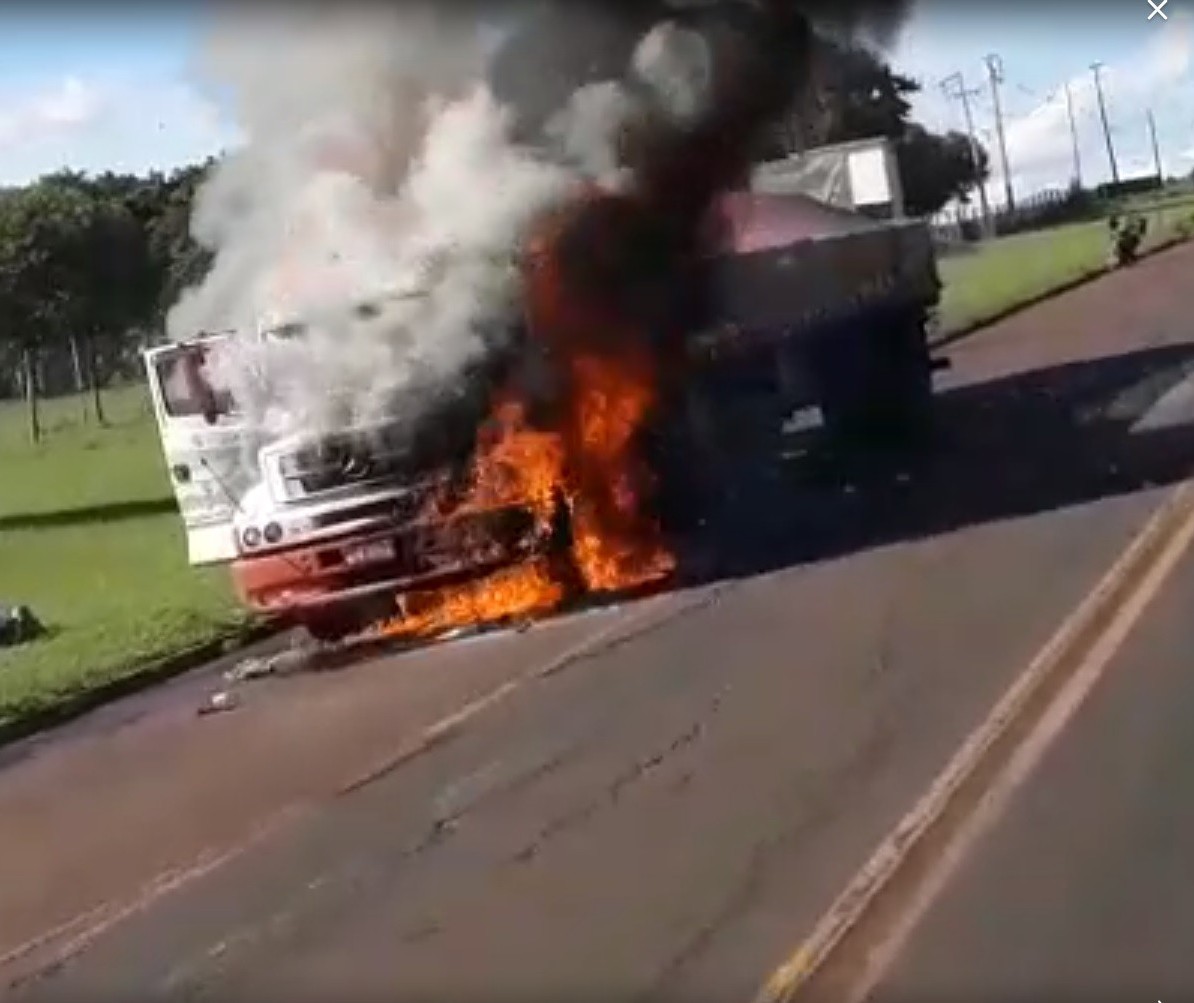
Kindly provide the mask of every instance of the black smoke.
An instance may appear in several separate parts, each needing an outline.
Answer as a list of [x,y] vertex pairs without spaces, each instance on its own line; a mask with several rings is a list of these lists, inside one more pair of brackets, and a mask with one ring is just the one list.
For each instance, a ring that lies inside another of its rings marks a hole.
[[[685,333],[706,323],[716,311],[700,279],[702,241],[711,208],[720,193],[743,185],[763,136],[810,88],[817,31],[889,41],[906,17],[910,5],[872,2],[821,5],[797,0],[716,0],[682,3],[659,0],[620,0],[598,4],[557,1],[524,6],[489,67],[490,90],[513,112],[516,135],[527,144],[546,143],[545,126],[582,86],[612,80],[633,88],[632,56],[650,29],[666,21],[698,33],[708,49],[712,71],[708,99],[698,117],[683,122],[647,112],[629,123],[620,154],[634,181],[625,197],[595,199],[578,206],[553,247],[567,262],[564,271],[577,295],[614,308],[628,321],[611,329],[606,343],[572,347],[617,355],[617,338],[632,330],[655,338],[665,408],[671,382],[683,380],[682,352]],[[509,352],[491,357],[464,382],[453,407],[478,418],[498,390],[525,368],[521,363],[545,351],[555,355],[560,379],[539,380],[538,410],[550,418],[552,393],[565,383],[567,345],[560,345],[554,332],[544,339],[526,331],[521,338],[508,339]],[[455,454],[457,469],[468,467],[464,452]],[[455,440],[464,450],[465,435]]]
[[[776,17],[789,18],[798,15],[819,32],[841,39],[887,48],[894,43],[912,11],[912,0],[798,0],[778,5],[761,0],[544,0],[506,6],[513,27],[490,63],[489,84],[496,96],[515,111],[520,134],[531,139],[549,118],[564,107],[573,93],[588,83],[624,78],[635,46],[652,27],[667,20],[717,36],[736,29],[749,35],[752,26]],[[796,71],[785,99],[794,104],[807,81],[808,50],[790,47],[791,39],[756,37],[760,55]]]

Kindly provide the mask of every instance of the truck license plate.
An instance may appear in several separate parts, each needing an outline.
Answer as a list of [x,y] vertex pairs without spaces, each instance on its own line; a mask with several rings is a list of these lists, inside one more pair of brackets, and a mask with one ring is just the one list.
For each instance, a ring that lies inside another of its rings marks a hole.
[[378,562],[393,560],[397,554],[394,542],[390,540],[378,540],[346,548],[344,554],[346,563],[355,566]]

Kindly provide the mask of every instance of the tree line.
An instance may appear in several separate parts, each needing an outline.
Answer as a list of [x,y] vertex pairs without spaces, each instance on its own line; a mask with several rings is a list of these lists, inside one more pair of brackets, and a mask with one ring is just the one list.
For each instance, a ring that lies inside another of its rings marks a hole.
[[896,156],[907,214],[915,216],[932,216],[954,199],[967,204],[978,185],[989,177],[990,159],[984,147],[959,131],[934,132],[912,120],[912,98],[923,89],[918,81],[896,71],[871,48],[817,36],[812,54],[811,85],[789,122],[782,123],[766,154],[776,156],[806,148],[881,136],[891,141]]
[[190,216],[195,191],[211,164],[211,160],[173,171],[140,176],[110,172],[93,176],[67,170],[47,175],[27,185],[0,190],[0,396],[23,396],[29,404],[30,435],[37,441],[41,432],[37,400],[48,394],[88,391],[90,411],[98,422],[104,422],[102,387],[135,369],[138,349],[162,328],[165,313],[183,288],[201,278],[208,265],[207,254],[190,236]]
[[[166,312],[186,287],[200,280],[210,263],[209,254],[190,237],[190,219],[195,192],[214,160],[164,173],[87,175],[69,170],[47,175],[28,185],[0,190],[0,397],[23,396],[28,403],[30,435],[40,437],[39,396],[78,391],[95,420],[104,422],[102,388],[113,380],[136,372],[138,350],[161,330]],[[911,120],[911,98],[920,88],[914,80],[897,73],[871,50],[821,39],[814,57],[813,86],[788,122],[781,123],[757,155],[764,160],[806,147],[877,136],[890,138],[896,151],[908,213],[932,215],[952,199],[965,200],[989,171],[987,154],[958,132],[935,134]],[[542,77],[528,83],[544,87]]]

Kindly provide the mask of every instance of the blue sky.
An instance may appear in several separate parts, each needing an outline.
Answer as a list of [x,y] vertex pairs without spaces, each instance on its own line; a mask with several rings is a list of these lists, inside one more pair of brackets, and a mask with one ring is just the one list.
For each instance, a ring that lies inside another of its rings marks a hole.
[[221,149],[236,135],[234,127],[194,86],[192,67],[202,26],[200,8],[180,4],[112,6],[48,5],[40,12],[34,4],[0,8],[0,183],[19,183],[64,165],[94,172],[106,169],[140,171],[185,163]]
[[[1194,0],[1166,0],[1168,20],[1148,19],[1148,0],[1078,3],[967,4],[964,0],[921,0],[888,56],[897,68],[925,85],[915,104],[916,118],[938,128],[962,126],[961,108],[940,94],[940,79],[961,70],[969,87],[981,88],[972,106],[979,134],[994,154],[992,104],[982,59],[990,51],[1002,56],[1006,80],[1002,88],[1013,180],[1021,193],[1067,182],[1072,172],[1071,141],[1061,86],[1069,80],[1075,105],[1084,181],[1103,181],[1110,173],[1095,104],[1089,63],[1101,59],[1113,137],[1123,177],[1147,170],[1151,160],[1144,109],[1153,108],[1166,171],[1186,174],[1194,165]],[[218,152],[237,140],[236,122],[201,93],[192,76],[205,17],[199,5],[61,6],[47,3],[40,14],[32,4],[0,8],[0,183],[17,183],[64,165],[91,171],[167,168]],[[1003,186],[997,173],[990,188],[996,202]]]
[[[1108,180],[1110,171],[1095,95],[1091,62],[1104,62],[1103,87],[1111,133],[1121,177],[1151,172],[1153,163],[1145,111],[1153,110],[1164,171],[1186,175],[1194,164],[1194,0],[1168,0],[1163,10],[1169,19],[1153,16],[1147,0],[1099,0],[1086,4],[1062,2],[965,4],[965,0],[921,0],[891,55],[897,68],[923,83],[914,106],[916,118],[936,128],[964,128],[960,104],[943,96],[939,82],[951,73],[961,72],[968,87],[981,91],[971,100],[976,129],[998,168],[992,99],[983,58],[991,52],[1001,56],[1005,81],[1000,89],[1013,183],[1023,193],[1069,182],[1073,169],[1072,143],[1063,90],[1068,81],[1073,100],[1083,181],[1089,184]],[[989,190],[994,202],[1002,201],[1002,177],[997,169]]]

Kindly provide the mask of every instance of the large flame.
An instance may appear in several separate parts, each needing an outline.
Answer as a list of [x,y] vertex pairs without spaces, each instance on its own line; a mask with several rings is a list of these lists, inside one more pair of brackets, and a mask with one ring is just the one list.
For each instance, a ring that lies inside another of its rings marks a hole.
[[[548,558],[506,569],[486,579],[460,586],[403,598],[404,615],[382,628],[387,635],[424,635],[465,625],[534,615],[549,611],[577,592],[609,592],[637,588],[668,575],[676,563],[648,509],[652,474],[641,453],[642,433],[657,401],[657,367],[648,336],[598,284],[577,283],[563,244],[574,214],[566,213],[543,232],[527,259],[527,312],[530,334],[549,357],[561,399],[544,426],[531,427],[525,402],[509,390],[498,402],[490,421],[480,433],[465,492],[449,503],[454,511],[482,509],[515,502],[528,505],[543,521],[553,518],[559,498],[566,499],[571,515],[571,560],[566,568]],[[590,199],[573,208],[583,213]]]

